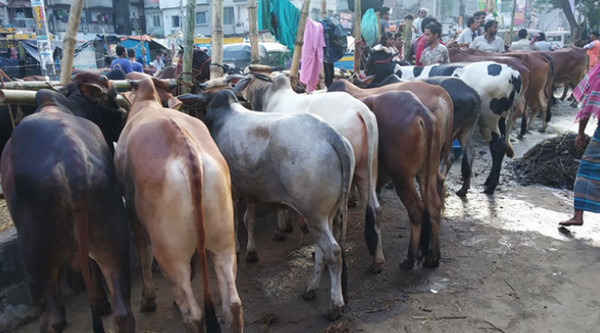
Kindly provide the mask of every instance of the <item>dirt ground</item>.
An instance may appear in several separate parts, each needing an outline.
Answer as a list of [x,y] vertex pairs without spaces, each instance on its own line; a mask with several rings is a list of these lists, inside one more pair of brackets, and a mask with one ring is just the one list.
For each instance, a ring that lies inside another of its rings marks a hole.
[[[349,291],[350,301],[341,320],[330,322],[324,317],[329,300],[329,278],[325,275],[315,301],[305,301],[300,297],[312,268],[312,241],[309,235],[302,235],[297,229],[282,242],[271,241],[275,218],[270,214],[257,223],[257,245],[260,261],[251,264],[245,263],[245,252],[240,256],[237,285],[244,306],[246,332],[461,332],[596,332],[600,324],[600,292],[596,280],[600,273],[600,215],[585,213],[585,226],[571,228],[572,233],[557,228],[557,223],[569,217],[572,207],[572,192],[538,186],[518,186],[507,166],[503,168],[500,186],[493,196],[483,195],[483,183],[491,167],[487,146],[480,138],[477,144],[473,187],[465,199],[461,199],[452,193],[460,188],[460,164],[455,162],[447,183],[449,189],[441,232],[442,260],[438,269],[416,268],[410,271],[400,270],[398,266],[407,253],[409,231],[406,210],[392,189],[383,189],[381,200],[383,211],[379,218],[384,224],[383,240],[386,263],[383,273],[375,275],[366,271],[370,260],[362,235],[362,209],[351,208],[348,245]],[[132,303],[136,317],[138,332],[183,332],[183,326],[164,279],[156,272],[158,310],[154,313],[138,313],[141,292],[139,272],[135,272]],[[575,131],[577,125],[573,123],[575,111],[564,102],[554,108],[554,116],[546,133],[538,133],[539,120],[534,124],[535,129],[521,141],[514,140],[516,156],[521,156],[537,142],[566,131]],[[85,297],[81,294],[65,297],[68,326],[66,332],[88,332],[91,322]],[[37,323],[30,323],[15,332],[37,332]],[[597,124],[590,122],[588,132],[592,132]],[[198,300],[201,280],[196,278]],[[241,242],[246,244],[242,227]],[[512,163],[508,158],[503,165]]]

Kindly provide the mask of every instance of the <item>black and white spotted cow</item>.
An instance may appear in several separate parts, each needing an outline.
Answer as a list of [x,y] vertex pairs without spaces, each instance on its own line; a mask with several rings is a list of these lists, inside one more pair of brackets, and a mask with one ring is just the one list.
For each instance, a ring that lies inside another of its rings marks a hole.
[[398,66],[393,63],[386,63],[380,60],[373,61],[372,56],[381,56],[382,51],[373,54],[367,62],[367,72],[375,77],[374,82],[378,77],[383,77],[382,81],[390,75],[394,74],[404,80],[424,79],[429,77],[448,76],[458,77],[477,92],[481,100],[480,116],[478,123],[482,134],[489,144],[493,163],[491,172],[485,183],[486,188],[484,192],[492,195],[498,183],[502,161],[505,154],[511,158],[514,154],[508,135],[505,132],[507,117],[510,122],[513,116],[513,110],[519,97],[522,93],[522,80],[518,71],[507,65],[490,61],[486,61],[470,63],[463,63],[439,64],[427,66]]

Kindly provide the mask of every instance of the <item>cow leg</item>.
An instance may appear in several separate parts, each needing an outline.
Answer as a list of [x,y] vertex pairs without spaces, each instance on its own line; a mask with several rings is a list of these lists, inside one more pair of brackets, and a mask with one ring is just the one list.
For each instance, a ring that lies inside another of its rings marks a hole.
[[133,201],[127,200],[131,228],[135,238],[143,279],[143,287],[140,311],[143,312],[156,311],[156,298],[152,274],[152,269],[153,253],[148,234],[146,230],[141,224],[129,203]]
[[284,233],[286,230],[287,226],[286,224],[289,217],[289,212],[288,208],[279,207],[276,209],[277,213],[277,227],[274,234],[273,239],[273,240],[277,241],[281,241],[285,239],[285,237]]
[[561,97],[560,98],[561,101],[564,101],[568,93],[568,90],[569,86],[567,82],[564,82],[563,85],[563,92]]
[[247,251],[246,262],[254,262],[258,261],[258,258],[255,244],[254,233],[255,217],[255,213],[256,205],[252,203],[247,202],[246,211],[244,215],[244,220],[245,226],[247,230]]
[[233,202],[233,206],[234,220],[233,219],[234,225],[234,237],[236,249],[236,254],[239,255],[241,254],[241,249],[238,234],[239,222],[240,216],[239,212],[238,207],[239,200],[236,200],[234,197],[232,201]]
[[[162,247],[156,251],[158,261],[169,282],[170,288],[175,302],[181,313],[184,325],[188,332],[204,332],[203,316],[200,308],[197,303],[192,289],[191,282],[189,278],[191,273],[190,270],[189,260],[191,256],[183,260],[171,256],[168,249]],[[157,254],[167,252],[163,257]]]
[[475,153],[470,140],[471,135],[463,133],[459,139],[462,147],[463,147],[463,156],[461,164],[461,175],[463,180],[463,184],[460,190],[455,193],[460,197],[465,197],[467,193],[470,188],[470,184],[472,171],[472,166],[474,158]]
[[342,255],[342,250],[336,241],[329,227],[329,223],[325,220],[315,223],[310,223],[316,219],[307,219],[309,231],[315,237],[317,248],[315,254],[315,266],[303,297],[309,300],[311,295],[314,299],[314,294],[317,288],[325,266],[324,261],[328,267],[330,275],[331,287],[331,303],[328,315],[330,320],[335,320],[340,317],[345,304],[344,302],[342,288],[342,268],[343,264]]
[[504,141],[500,139],[497,133],[492,133],[492,140],[489,144],[492,157],[492,168],[489,175],[484,184],[487,188],[483,192],[490,195],[493,194],[499,182],[501,167],[503,158],[506,152],[506,145]]
[[230,332],[242,332],[244,323],[243,318],[243,313],[242,304],[236,288],[236,258],[227,251],[223,251],[222,253],[214,253],[210,252],[218,282],[222,303],[223,315],[228,327],[230,327]]
[[424,203],[425,207],[425,211],[423,215],[423,221],[420,242],[421,252],[426,258],[423,264],[424,267],[429,268],[434,268],[439,266],[440,252],[440,244],[439,240],[440,222],[442,203],[440,196],[435,185],[436,174],[430,171],[430,173],[424,177],[429,177],[428,183],[423,177],[419,177],[419,185],[422,191],[427,191],[424,197],[426,197],[428,201]]
[[419,258],[419,245],[420,243],[423,213],[423,204],[418,195],[414,186],[414,182],[412,176],[410,179],[401,181],[395,181],[396,191],[406,208],[408,213],[410,223],[411,231],[409,246],[407,257],[400,265],[400,268],[407,270],[411,269]]

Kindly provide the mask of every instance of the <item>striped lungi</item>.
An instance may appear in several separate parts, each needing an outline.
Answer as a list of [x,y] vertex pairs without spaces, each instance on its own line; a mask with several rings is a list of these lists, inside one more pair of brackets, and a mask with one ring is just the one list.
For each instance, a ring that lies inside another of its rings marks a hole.
[[600,213],[600,124],[596,130],[588,145],[580,162],[574,187],[574,206],[575,210],[580,210]]

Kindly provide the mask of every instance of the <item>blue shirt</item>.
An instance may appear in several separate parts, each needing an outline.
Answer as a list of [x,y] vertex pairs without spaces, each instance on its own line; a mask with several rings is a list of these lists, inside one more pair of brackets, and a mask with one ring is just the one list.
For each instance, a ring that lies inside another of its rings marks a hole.
[[139,72],[143,72],[143,69],[142,64],[139,63],[134,61],[130,61],[131,66],[132,70],[132,71]]
[[118,58],[111,63],[111,70],[113,70],[117,68],[120,69],[126,73],[128,73],[132,71],[132,68],[130,63],[128,59],[122,58]]

